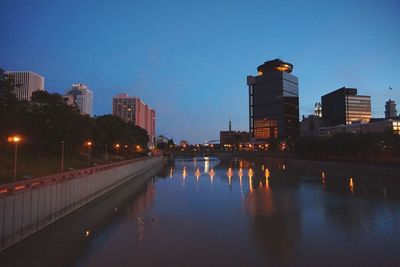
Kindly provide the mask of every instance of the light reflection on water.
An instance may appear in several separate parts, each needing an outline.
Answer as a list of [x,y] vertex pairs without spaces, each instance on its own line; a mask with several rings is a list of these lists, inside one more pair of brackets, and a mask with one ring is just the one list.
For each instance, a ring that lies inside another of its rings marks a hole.
[[[82,215],[76,216],[74,224],[82,227],[63,226],[62,231],[79,232],[79,237],[87,241],[71,241],[74,245],[79,244],[85,248],[73,253],[70,247],[62,247],[72,260],[69,265],[82,266],[129,266],[133,264],[141,266],[163,266],[167,265],[186,266],[244,266],[248,265],[299,266],[396,266],[400,259],[400,249],[398,243],[400,236],[400,179],[361,171],[286,162],[281,160],[261,159],[257,162],[235,159],[230,162],[221,162],[213,158],[198,158],[194,160],[177,160],[168,166],[135,197],[131,197],[119,206],[113,204],[111,216],[101,205],[95,215],[104,212],[97,225],[85,227],[87,219]],[[88,209],[84,215],[92,219],[93,213]],[[31,258],[30,248],[23,248]],[[84,230],[90,231],[88,235],[82,238]],[[51,242],[43,239],[39,243]]]

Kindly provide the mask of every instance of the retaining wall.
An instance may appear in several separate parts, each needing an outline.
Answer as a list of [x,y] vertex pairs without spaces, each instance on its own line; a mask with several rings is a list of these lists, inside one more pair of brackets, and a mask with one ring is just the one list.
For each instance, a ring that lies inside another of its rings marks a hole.
[[2,185],[0,185],[0,251],[1,251],[36,232],[106,193],[125,182],[133,178],[137,175],[162,164],[162,157],[148,157],[111,164],[39,178]]

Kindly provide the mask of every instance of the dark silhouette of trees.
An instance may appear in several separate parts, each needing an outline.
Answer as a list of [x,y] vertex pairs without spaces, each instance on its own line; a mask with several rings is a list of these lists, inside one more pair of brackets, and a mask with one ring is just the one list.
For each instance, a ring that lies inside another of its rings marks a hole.
[[372,159],[376,160],[383,156],[397,156],[400,142],[400,137],[389,131],[382,133],[367,133],[361,134],[341,133],[328,137],[302,137],[297,139],[295,145],[296,153],[303,157],[317,159],[333,158],[350,159],[358,160],[359,159]]
[[10,133],[10,130],[16,129],[17,125],[15,118],[17,112],[17,106],[18,102],[16,97],[14,93],[14,86],[11,78],[7,75],[6,75],[4,70],[0,68],[0,126],[0,136],[6,135]]
[[114,144],[118,143],[125,148],[125,146],[129,147],[132,153],[137,145],[141,146],[141,151],[147,148],[148,138],[147,132],[143,129],[131,123],[127,123],[115,116],[109,115],[105,115],[92,118],[87,115],[81,115],[77,109],[67,104],[64,100],[61,95],[55,93],[51,94],[45,91],[37,91],[33,93],[30,101],[18,101],[13,92],[14,86],[11,79],[0,68],[0,137],[1,139],[0,146],[6,145],[4,141],[9,135],[17,133],[23,136],[24,142],[24,146],[29,146],[35,151],[39,157],[43,155],[50,155],[60,151],[61,142],[64,141],[66,153],[72,153],[84,149],[83,145],[85,141],[92,140],[94,152],[104,153],[105,146],[111,148]]

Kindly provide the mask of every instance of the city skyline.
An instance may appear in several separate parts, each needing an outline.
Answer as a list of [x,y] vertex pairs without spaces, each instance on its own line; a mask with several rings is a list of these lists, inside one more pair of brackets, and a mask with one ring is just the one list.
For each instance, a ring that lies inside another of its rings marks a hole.
[[[56,5],[49,1],[40,1],[38,12],[37,6],[21,2],[5,1],[0,12],[2,25],[7,25],[1,31],[4,42],[0,43],[1,67],[7,70],[31,70],[45,77],[47,91],[62,93],[58,90],[76,81],[87,84],[94,92],[94,115],[111,114],[111,97],[121,91],[140,97],[158,112],[157,134],[166,134],[177,142],[183,138],[195,143],[217,138],[220,130],[231,116],[235,130],[248,130],[248,123],[246,75],[254,73],[254,66],[264,61],[278,57],[294,64],[295,75],[299,77],[300,116],[312,114],[314,103],[319,101],[321,96],[343,86],[358,88],[360,94],[372,96],[372,117],[384,117],[385,102],[390,98],[398,103],[400,99],[400,65],[399,61],[400,31],[395,25],[399,24],[400,5],[395,1],[387,1],[384,6],[378,1],[365,1],[362,5],[349,1],[336,6],[317,2],[294,3],[289,7],[279,4],[255,2],[245,5],[240,2],[198,3],[178,3],[167,5],[161,2],[112,5],[94,7],[93,3],[72,2]],[[181,127],[189,122],[194,124],[183,132]],[[16,9],[23,16],[15,16]],[[329,8],[329,15],[323,12]],[[284,8],[285,12],[275,12]]]

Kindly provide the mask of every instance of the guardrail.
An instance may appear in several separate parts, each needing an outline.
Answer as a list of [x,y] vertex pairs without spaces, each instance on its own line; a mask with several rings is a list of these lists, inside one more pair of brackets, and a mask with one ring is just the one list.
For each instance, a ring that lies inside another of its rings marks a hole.
[[139,158],[113,163],[82,169],[65,172],[36,178],[33,178],[25,180],[21,180],[5,184],[0,184],[0,196],[6,196],[26,190],[40,187],[49,185],[49,184],[62,182],[66,180],[79,178],[91,174],[125,165],[130,164],[134,162],[143,160],[149,157],[141,157]]
[[[76,210],[126,182],[139,176],[138,175],[147,171],[155,166],[159,166],[163,163],[160,156],[153,157],[144,157],[72,171],[31,179],[18,181],[6,184],[0,185],[0,251],[5,249]],[[139,177],[138,184],[142,181]]]

